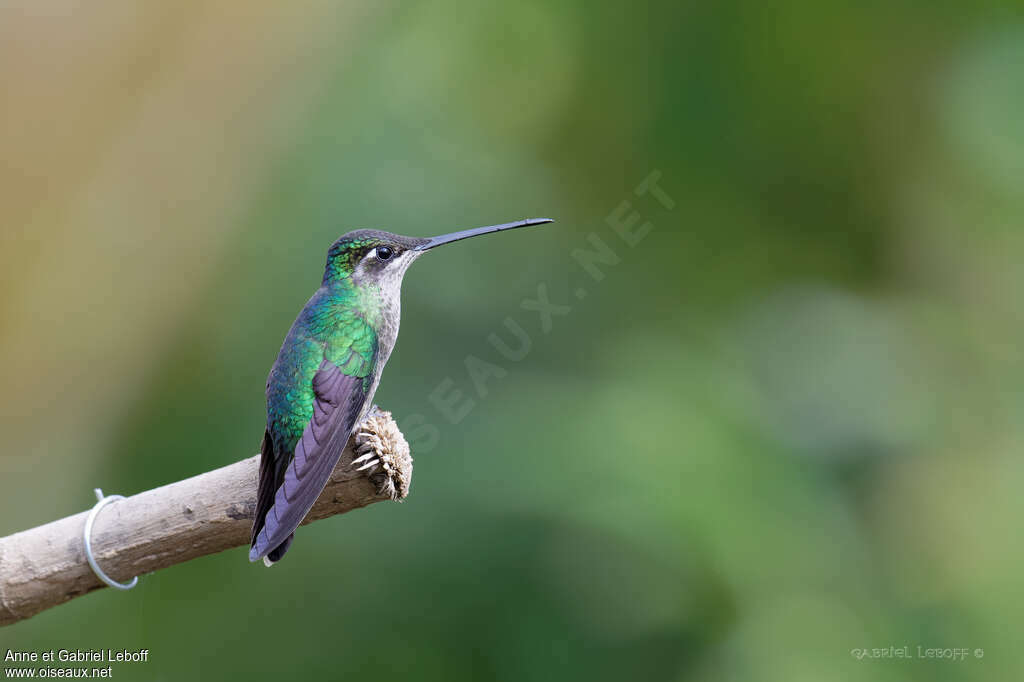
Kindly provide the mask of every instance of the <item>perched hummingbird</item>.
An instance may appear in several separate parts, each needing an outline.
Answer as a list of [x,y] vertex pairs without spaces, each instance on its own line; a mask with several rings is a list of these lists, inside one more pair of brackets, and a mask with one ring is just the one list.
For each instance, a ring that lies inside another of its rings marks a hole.
[[[295,532],[328,481],[354,429],[368,413],[384,367],[397,340],[400,318],[400,290],[404,274],[413,261],[432,248],[475,236],[552,222],[549,218],[528,220],[472,229],[426,239],[402,236],[376,230],[357,230],[343,235],[330,246],[321,286],[302,309],[284,341],[266,382],[267,422],[263,440],[257,502],[251,542],[250,561],[262,560],[269,566],[282,558],[291,544]],[[360,468],[366,468],[378,462],[372,459]]]

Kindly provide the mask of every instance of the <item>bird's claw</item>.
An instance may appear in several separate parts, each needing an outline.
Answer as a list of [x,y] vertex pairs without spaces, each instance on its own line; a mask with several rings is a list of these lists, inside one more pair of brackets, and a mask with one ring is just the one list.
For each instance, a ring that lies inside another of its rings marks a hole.
[[363,463],[355,470],[360,471],[369,470],[369,474],[375,473],[376,469],[381,463],[380,454],[384,449],[384,445],[378,435],[368,433],[358,433],[356,439],[357,444],[355,448],[355,452],[358,456],[352,461],[352,467]]
[[358,452],[362,453],[365,449],[370,451],[355,459],[354,459],[352,463],[354,465],[358,464],[367,460],[377,458],[377,453],[371,448],[360,448]]
[[352,449],[353,457],[350,468],[362,473],[375,485],[379,494],[386,494],[396,500],[403,499],[408,493],[412,462],[407,443],[388,413],[374,406],[367,418],[358,426],[353,435]]

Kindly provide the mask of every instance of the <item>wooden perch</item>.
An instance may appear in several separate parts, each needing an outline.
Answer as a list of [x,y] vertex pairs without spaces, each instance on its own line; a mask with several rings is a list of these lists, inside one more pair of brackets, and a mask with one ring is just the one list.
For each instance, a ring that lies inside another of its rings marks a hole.
[[[235,464],[110,503],[99,512],[93,528],[91,541],[95,558],[108,576],[120,582],[198,557],[249,544],[260,460],[258,455]],[[83,534],[87,511],[0,539],[0,626],[7,625],[104,586],[89,567],[84,551]],[[407,496],[413,467],[409,447],[390,414],[375,408],[353,435],[327,485],[303,523],[307,523],[385,500],[398,500]],[[369,443],[384,464],[369,475],[352,469],[353,445]],[[240,555],[240,570],[265,570],[262,565],[242,566],[245,561]]]

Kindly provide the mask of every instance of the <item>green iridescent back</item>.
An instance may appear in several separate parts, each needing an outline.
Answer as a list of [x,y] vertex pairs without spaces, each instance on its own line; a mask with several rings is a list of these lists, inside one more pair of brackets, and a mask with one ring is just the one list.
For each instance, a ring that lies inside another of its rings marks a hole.
[[363,378],[363,390],[371,390],[377,347],[376,326],[379,322],[378,290],[374,287],[359,287],[353,282],[352,271],[362,252],[374,246],[375,240],[366,239],[335,244],[329,253],[322,286],[307,303],[289,332],[268,378],[267,389],[267,425],[276,453],[291,455],[312,415],[316,398],[313,389],[313,378],[325,358],[340,368],[345,375]]

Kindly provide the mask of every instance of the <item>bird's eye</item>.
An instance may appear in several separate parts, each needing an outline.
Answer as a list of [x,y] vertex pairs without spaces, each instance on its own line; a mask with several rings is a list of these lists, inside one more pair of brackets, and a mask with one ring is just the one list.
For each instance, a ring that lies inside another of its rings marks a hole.
[[394,254],[393,249],[389,247],[385,246],[380,246],[376,248],[376,255],[379,260],[384,261],[391,259]]

